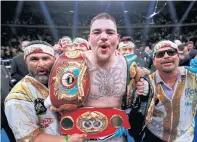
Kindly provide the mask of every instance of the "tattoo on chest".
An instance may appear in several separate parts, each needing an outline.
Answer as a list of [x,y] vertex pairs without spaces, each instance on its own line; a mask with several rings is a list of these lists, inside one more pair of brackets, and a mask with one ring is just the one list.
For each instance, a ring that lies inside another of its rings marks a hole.
[[126,85],[126,64],[122,59],[118,59],[118,60],[115,65],[114,64],[111,68],[105,69],[99,68],[92,65],[92,63],[89,67],[91,82],[89,97],[89,99],[98,99],[102,97],[112,96],[117,98],[121,96],[125,93]]

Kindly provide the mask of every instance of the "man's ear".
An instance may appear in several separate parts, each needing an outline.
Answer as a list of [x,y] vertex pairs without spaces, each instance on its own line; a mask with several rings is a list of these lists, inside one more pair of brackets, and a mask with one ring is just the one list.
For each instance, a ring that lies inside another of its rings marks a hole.
[[180,53],[178,52],[180,52],[178,48],[177,53],[178,58],[180,55]]
[[117,50],[120,42],[120,36],[121,35],[117,34]]
[[153,60],[153,63],[155,67],[155,57],[151,60]]
[[91,35],[89,33],[88,38],[88,43],[90,39],[90,37]]
[[117,34],[117,41],[120,42],[120,36],[121,35]]
[[91,49],[90,41],[90,37],[91,35],[89,33],[88,38],[89,50]]

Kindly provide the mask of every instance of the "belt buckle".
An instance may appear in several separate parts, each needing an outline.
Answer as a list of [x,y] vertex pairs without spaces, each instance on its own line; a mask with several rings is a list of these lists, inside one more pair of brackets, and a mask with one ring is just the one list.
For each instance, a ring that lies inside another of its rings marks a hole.
[[68,111],[61,114],[60,129],[60,130],[62,134],[72,134],[76,133],[83,134],[83,133],[87,134],[87,139],[97,138],[97,140],[101,140],[105,139],[109,136],[113,135],[116,131],[117,128],[124,127],[129,130],[130,126],[126,113],[122,110],[117,109],[113,108],[100,108],[82,107],[84,108],[79,108],[73,111]]

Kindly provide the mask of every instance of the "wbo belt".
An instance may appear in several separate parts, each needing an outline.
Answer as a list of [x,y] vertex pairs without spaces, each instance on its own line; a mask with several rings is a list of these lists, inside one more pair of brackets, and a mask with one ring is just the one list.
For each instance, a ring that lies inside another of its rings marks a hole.
[[82,107],[84,108],[79,108],[73,111],[68,111],[61,114],[60,129],[61,133],[70,135],[75,133],[82,134],[84,133],[87,134],[87,138],[96,138],[103,137],[105,136],[114,134],[116,132],[117,128],[123,127],[127,129],[130,129],[130,125],[126,113],[122,110],[117,109],[113,108],[100,108]]
[[85,59],[85,58],[82,53],[82,52],[75,50],[74,51],[66,52],[61,55],[56,61],[53,66],[49,77],[49,91],[51,102],[55,107],[60,108],[64,110],[70,110],[78,108],[76,107],[81,107],[87,96],[89,91],[90,82],[90,78],[87,65]]

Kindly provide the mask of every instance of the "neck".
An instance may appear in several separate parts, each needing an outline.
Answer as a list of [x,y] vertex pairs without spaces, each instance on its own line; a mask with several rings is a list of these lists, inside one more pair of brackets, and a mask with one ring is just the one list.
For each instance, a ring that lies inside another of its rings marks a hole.
[[102,60],[104,61],[100,60],[95,60],[95,64],[100,67],[103,68],[109,68],[115,63],[116,59],[115,55],[116,56],[114,53],[108,60]]
[[176,82],[178,75],[178,70],[173,71],[175,72],[165,73],[167,72],[161,72],[163,73],[159,72],[159,74],[165,83],[167,84],[172,88],[173,88]]
[[105,60],[98,60],[95,56],[92,51],[90,52],[91,51],[87,52],[86,53],[86,57],[95,65],[102,68],[108,68],[112,66],[116,60],[116,56],[117,56],[115,53],[111,55],[109,59]]

